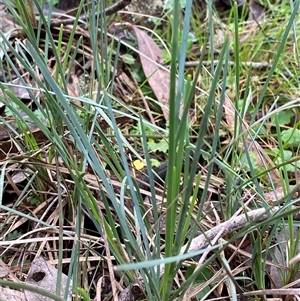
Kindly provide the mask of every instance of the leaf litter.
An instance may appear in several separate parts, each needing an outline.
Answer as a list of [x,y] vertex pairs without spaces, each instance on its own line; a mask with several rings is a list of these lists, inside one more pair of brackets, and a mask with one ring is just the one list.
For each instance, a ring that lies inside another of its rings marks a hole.
[[139,56],[143,70],[151,88],[161,105],[161,107],[165,120],[169,119],[168,107],[169,103],[169,94],[170,76],[169,72],[162,67],[163,59],[163,55],[161,50],[154,40],[136,26],[132,26],[132,28],[138,41]]

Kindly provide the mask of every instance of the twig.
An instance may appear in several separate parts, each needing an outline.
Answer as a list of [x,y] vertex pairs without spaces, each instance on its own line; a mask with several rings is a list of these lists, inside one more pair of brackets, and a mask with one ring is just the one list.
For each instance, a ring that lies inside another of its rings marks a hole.
[[[108,16],[109,16],[123,9],[131,3],[131,0],[120,0],[120,1],[105,9],[105,15]],[[75,20],[74,18],[69,18],[71,19],[56,20],[52,20],[50,24],[52,26],[60,26],[61,24],[65,25],[69,25],[73,24]],[[86,14],[84,14],[79,17],[79,21],[80,21],[84,22],[88,20],[89,16]],[[98,12],[92,17],[96,17],[103,13],[102,12]]]
[[[247,67],[251,67],[253,70],[264,71],[269,70],[272,68],[272,64],[271,64],[267,62],[240,62],[241,66]],[[198,61],[194,61],[186,62],[185,65],[186,68],[192,68],[196,67],[201,63],[203,66],[208,67],[212,65],[212,63],[215,67],[221,61],[217,60],[213,60],[215,61],[201,61],[203,62]],[[298,80],[300,79],[300,76],[295,76],[294,74],[287,72],[280,72],[280,74],[288,79],[294,78]],[[228,66],[234,66],[237,64],[233,61],[229,61],[227,62]],[[225,62],[222,62],[223,65],[225,65]]]
[[131,3],[131,0],[120,0],[120,1],[114,4],[106,9],[105,10],[105,15],[108,16],[113,14],[121,10],[122,10]]
[[[275,206],[268,211],[264,208],[254,210],[246,213],[239,216],[235,216],[200,235],[194,238],[190,245],[187,249],[187,244],[182,247],[179,254],[180,255],[184,254],[188,252],[194,252],[202,249],[210,244],[214,237],[216,237],[221,231],[221,238],[235,231],[240,229],[246,225],[250,221],[261,221],[266,220],[271,213],[273,217],[281,208],[280,206]],[[139,281],[135,283],[133,283],[119,294],[119,301],[130,301],[134,300],[135,296],[136,287],[138,283],[143,284],[140,278]],[[162,276],[164,272],[164,265],[160,265],[160,276]],[[144,291],[144,288],[140,288],[141,291]]]
[[244,296],[248,296],[265,295],[300,295],[300,289],[298,288],[287,288],[289,289],[283,288],[285,289],[268,289],[256,291],[249,292],[245,292],[244,295]]
[[[272,66],[273,65],[267,62],[241,62],[241,65],[247,67],[252,67],[252,69],[261,70],[266,70],[271,69]],[[190,67],[197,67],[200,63],[205,66],[211,66],[212,63],[215,67],[215,65],[219,64],[219,60],[216,60],[212,61],[205,61],[201,62],[199,61],[187,62],[185,63],[185,67],[189,68]],[[230,61],[228,63],[229,66],[234,66],[236,62]],[[222,63],[225,64],[225,63],[226,62]]]

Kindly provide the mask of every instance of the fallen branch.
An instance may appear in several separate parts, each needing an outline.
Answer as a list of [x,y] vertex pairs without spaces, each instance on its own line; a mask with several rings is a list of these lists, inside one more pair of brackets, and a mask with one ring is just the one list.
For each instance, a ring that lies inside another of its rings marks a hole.
[[[200,250],[209,245],[214,238],[219,234],[220,238],[225,236],[235,231],[240,229],[246,225],[250,221],[255,221],[259,222],[267,219],[271,214],[272,216],[278,212],[282,208],[279,206],[275,206],[268,211],[264,208],[254,210],[246,213],[239,216],[235,216],[200,235],[194,238],[188,248],[188,244],[184,245],[181,249],[179,255],[184,254],[188,252],[194,252]],[[139,287],[144,284],[140,278],[138,281],[130,285],[120,293],[118,297],[119,301],[130,301],[134,300],[144,291],[144,287]],[[164,265],[160,265],[160,276],[162,276],[164,272]]]

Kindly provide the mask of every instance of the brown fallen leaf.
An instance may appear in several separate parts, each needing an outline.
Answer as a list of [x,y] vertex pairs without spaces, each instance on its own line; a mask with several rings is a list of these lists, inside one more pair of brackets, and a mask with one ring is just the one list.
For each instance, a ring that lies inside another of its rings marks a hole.
[[[290,279],[288,283],[285,282],[288,280],[287,273],[283,273],[287,270],[290,269],[294,266],[289,264],[289,254],[288,250],[292,243],[290,240],[293,236],[295,240],[299,232],[299,227],[295,226],[291,229],[294,233],[291,236],[291,230],[288,225],[282,225],[283,229],[278,230],[276,237],[276,243],[271,247],[272,257],[274,264],[270,266],[270,270],[269,273],[271,281],[271,289],[281,288],[285,285],[289,284],[289,288],[299,288],[300,286],[299,281],[290,281]],[[300,253],[300,245],[295,241],[293,243],[296,247],[295,253],[298,254]],[[292,280],[298,280],[300,276],[300,273],[298,272]],[[292,298],[285,300],[293,300]],[[274,297],[280,297],[275,295]]]
[[[267,166],[269,167],[274,167],[274,163],[270,158],[265,152],[264,150],[257,141],[253,141],[249,136],[246,139],[246,146],[247,150],[255,155],[256,163],[257,161],[257,166],[263,169]],[[226,97],[224,103],[225,117],[228,128],[231,133],[235,132],[234,131],[235,109],[232,103],[228,97]],[[279,171],[275,169],[269,172],[273,182],[279,184],[281,183]],[[246,122],[243,122],[242,127],[242,133],[246,133],[248,129]],[[266,181],[269,180],[267,176]],[[230,90],[228,93],[230,94]]]
[[[279,186],[275,188],[277,189],[264,193],[264,197],[267,202],[272,205],[277,205],[279,201],[280,205],[281,204],[286,201],[285,200],[284,198],[286,195],[282,186]],[[300,192],[296,191],[297,185],[289,185],[288,193],[293,191],[294,189],[295,191],[293,198],[297,198],[299,197],[299,193]]]
[[[21,99],[29,99],[31,98],[29,94],[27,89],[25,89],[29,87],[24,87],[24,85],[19,78],[16,78],[11,81],[5,84],[7,89],[12,92],[15,96]],[[0,97],[3,98],[7,97],[3,90],[0,90]],[[36,94],[36,92],[33,92],[33,94]]]
[[152,38],[150,37],[136,26],[132,26],[132,28],[138,41],[138,47],[140,54],[140,59],[144,73],[148,80],[149,84],[157,99],[161,104],[162,111],[165,119],[168,120],[169,116],[168,108],[169,98],[169,90],[170,74],[165,70],[159,67],[163,60],[162,52],[158,45],[154,42]]
[[263,17],[265,12],[266,12],[267,8],[257,1],[256,0],[252,0],[249,7],[250,12],[249,19],[252,20],[258,21],[259,19]]
[[[258,18],[262,16],[267,7],[261,4],[262,1],[252,0],[248,1],[244,0],[236,0],[237,5],[240,12],[244,10],[249,10],[249,14],[248,18],[251,20],[253,19],[258,20]],[[213,1],[215,2],[216,10],[221,14],[225,11],[229,11],[233,6],[233,2],[230,0],[221,0],[217,1]]]
[[[56,293],[57,279],[58,275],[58,271],[55,267],[51,265],[42,257],[36,257],[33,261],[26,280],[26,283],[31,284],[49,291],[54,294]],[[25,290],[25,294],[28,301],[49,301],[53,299],[45,297],[33,292]],[[68,276],[64,274],[61,274],[61,296],[63,296],[65,291],[68,278]],[[70,285],[67,300],[71,300],[71,287]]]
[[14,19],[11,15],[7,13],[6,9],[6,5],[4,3],[0,3],[0,16],[1,20],[0,25],[0,29],[4,35],[5,33],[7,38],[15,32],[17,31],[17,26],[14,21]]

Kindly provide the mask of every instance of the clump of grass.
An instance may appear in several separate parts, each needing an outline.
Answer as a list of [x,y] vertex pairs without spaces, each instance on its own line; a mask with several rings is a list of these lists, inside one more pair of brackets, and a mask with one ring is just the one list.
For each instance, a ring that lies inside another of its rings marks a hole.
[[[296,146],[290,143],[298,133],[298,104],[289,97],[298,87],[292,53],[297,63],[298,55],[289,47],[296,44],[298,34],[295,16],[300,0],[296,1],[288,19],[282,20],[269,14],[271,22],[263,21],[253,35],[243,31],[248,27],[238,22],[238,10],[235,3],[232,12],[234,23],[222,24],[212,6],[212,1],[208,1],[209,19],[201,27],[206,35],[195,30],[201,26],[192,14],[192,1],[187,0],[182,23],[180,5],[176,0],[171,13],[170,40],[165,43],[170,46],[170,94],[168,123],[151,124],[148,116],[160,116],[152,108],[146,116],[136,105],[126,104],[114,95],[117,79],[111,71],[111,65],[116,71],[117,61],[122,55],[121,44],[128,44],[117,37],[109,38],[107,19],[101,14],[85,23],[90,41],[88,47],[83,36],[76,32],[83,0],[72,28],[63,27],[53,30],[41,12],[37,24],[33,23],[29,14],[20,15],[5,1],[27,38],[26,42],[15,40],[14,46],[3,33],[2,68],[6,64],[20,80],[19,86],[25,89],[30,97],[29,104],[21,100],[16,93],[10,91],[10,75],[0,83],[2,101],[18,126],[18,131],[6,121],[14,151],[5,154],[6,158],[1,174],[2,200],[0,207],[6,217],[1,236],[8,238],[17,246],[26,238],[33,240],[27,245],[23,242],[22,246],[50,258],[57,258],[59,273],[66,272],[73,283],[73,290],[88,300],[96,296],[96,277],[100,273],[108,276],[113,298],[119,293],[116,280],[127,288],[137,279],[149,300],[170,300],[195,297],[202,300],[216,296],[221,287],[225,285],[222,294],[237,298],[240,294],[259,295],[255,290],[264,290],[272,287],[265,280],[268,259],[276,261],[274,238],[280,243],[279,230],[283,227],[289,240],[287,257],[280,248],[283,259],[280,263],[289,267],[289,272],[282,275],[282,285],[292,281],[297,273],[298,265],[289,266],[288,259],[296,255],[299,238],[294,233],[294,191],[291,186],[291,172],[297,172],[297,159],[286,159],[288,150],[298,158]],[[223,222],[235,220],[244,213],[248,221],[231,231],[227,229],[225,238],[222,230],[201,249],[189,252],[195,235],[206,234],[209,229]],[[76,80],[73,70],[79,58],[83,60],[92,57],[89,74],[91,86],[87,93],[71,93],[71,78]],[[156,183],[158,171],[153,168],[150,140],[156,133],[155,140],[167,143],[166,178]],[[187,75],[185,67],[187,57],[195,57],[188,45],[191,30],[195,32],[201,52],[197,68]],[[145,163],[149,186],[148,191],[143,190],[131,165],[135,158]],[[131,119],[139,128],[139,134],[133,140],[130,123],[120,124],[118,118]],[[4,197],[9,184],[16,196],[14,203],[5,204]],[[105,8],[91,0],[89,15],[94,16]],[[16,167],[26,179],[22,185],[11,180]],[[266,72],[253,68],[251,63],[265,62],[269,64]],[[35,244],[36,229],[39,229],[46,242]],[[267,202],[265,193],[270,190],[275,192],[274,203]],[[217,49],[215,35],[223,30],[223,40]],[[252,209],[263,209],[257,219],[252,218]],[[281,122],[282,114],[292,113],[287,121]],[[250,245],[251,254],[242,248],[245,241]],[[16,263],[20,250],[13,254],[12,265]],[[130,87],[136,87],[136,94],[144,90],[135,83]],[[276,196],[278,185],[285,193]],[[32,260],[32,255],[28,252],[23,259]],[[21,77],[25,72],[29,74],[29,81]],[[29,210],[21,211],[23,204],[29,205]],[[55,58],[54,65],[48,64],[49,58]],[[289,100],[288,104],[281,98],[283,93]],[[269,24],[281,25],[279,31]],[[277,85],[290,76],[285,85]],[[38,204],[29,202],[34,198],[39,200]],[[18,221],[10,225],[11,216]],[[194,111],[194,118],[190,118],[191,107]],[[272,152],[264,150],[272,144]],[[290,136],[283,136],[288,127]],[[9,248],[0,251],[3,257]],[[14,241],[13,233],[21,238]]]

